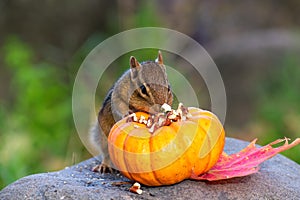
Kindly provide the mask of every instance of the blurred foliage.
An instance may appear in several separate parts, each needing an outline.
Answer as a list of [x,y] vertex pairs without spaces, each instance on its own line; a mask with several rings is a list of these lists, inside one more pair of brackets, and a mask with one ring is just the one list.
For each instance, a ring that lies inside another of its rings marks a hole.
[[48,63],[40,62],[34,60],[34,53],[31,48],[16,37],[10,37],[4,45],[2,50],[4,53],[5,63],[12,73],[11,87],[9,89],[13,96],[13,102],[1,102],[1,125],[0,155],[0,168],[1,178],[0,183],[5,184],[9,183],[18,178],[31,173],[40,172],[46,169],[57,168],[57,164],[64,162],[64,158],[66,154],[70,135],[72,131],[71,100],[71,87],[64,80],[63,74],[66,74],[62,70]]
[[[291,53],[283,57],[276,67],[275,65],[266,80],[269,80],[261,83],[263,87],[260,87],[259,96],[260,106],[257,107],[258,121],[256,122],[264,132],[259,136],[259,141],[261,144],[265,144],[279,138],[287,137],[293,140],[298,137],[300,137],[300,92],[299,94],[300,88],[300,60],[299,56]],[[300,163],[300,155],[299,157],[300,147],[296,147],[288,151],[281,153]]]

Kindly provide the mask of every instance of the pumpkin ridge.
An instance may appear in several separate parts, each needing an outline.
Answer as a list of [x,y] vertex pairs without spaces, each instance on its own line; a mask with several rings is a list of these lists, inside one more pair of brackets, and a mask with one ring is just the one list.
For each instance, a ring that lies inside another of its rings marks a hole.
[[[200,174],[205,172],[205,170],[206,172],[209,165],[209,161],[211,159],[211,154],[210,152],[205,156],[201,158],[200,155],[199,155],[203,147],[204,143],[205,142],[202,142],[202,146],[197,150],[197,156],[196,154],[197,159],[202,160],[200,159],[205,159],[205,160],[200,162],[203,163],[201,167],[201,169],[202,169]],[[198,126],[198,135],[200,131],[202,134],[205,133],[205,137],[208,137],[207,131],[201,126],[200,119],[197,120]],[[193,168],[197,166],[195,166],[198,161],[197,160],[195,164],[194,162],[194,167],[191,167],[191,171],[190,169],[191,174],[195,173],[195,169],[196,171],[198,170]],[[194,145],[195,141],[194,141],[192,145]],[[210,140],[209,143],[210,145]],[[204,161],[207,160],[208,160],[208,161]]]
[[[150,155],[150,159],[151,163],[150,168],[151,166],[152,173],[155,179],[158,183],[162,185],[163,184],[160,180],[155,171],[157,171],[153,169],[153,163],[152,161],[153,157],[151,153],[148,155]],[[149,146],[150,152],[153,152],[153,147],[152,149],[153,145],[152,147],[153,143],[153,136],[152,134],[149,140]]]
[[[212,164],[214,161],[213,151],[215,150],[215,146],[218,145],[220,139],[222,140],[222,132],[224,132],[224,131],[223,127],[221,127],[219,136],[218,137],[213,145],[212,144],[212,137],[209,133],[209,131],[207,131],[202,127],[204,126],[200,126],[201,129],[206,133],[207,141],[207,146],[209,146],[209,153],[204,157],[207,158],[208,158],[208,163],[207,161],[204,169],[203,172],[204,173],[209,170],[213,166]],[[216,123],[217,119],[216,116],[211,116],[209,120],[210,122],[209,128],[206,130],[209,130],[213,125],[214,120]],[[221,148],[222,150],[224,146],[224,142]],[[224,136],[223,139],[224,141]],[[201,150],[200,151],[201,153]]]
[[[211,148],[212,150],[210,152],[210,157],[212,156],[214,149],[215,151],[215,146],[218,144],[220,139],[222,140],[225,140],[225,134],[220,134],[217,139],[215,143]],[[223,152],[223,150],[225,142],[224,142],[221,148],[221,152]],[[223,126],[220,130],[221,133],[224,131]],[[211,158],[209,164],[212,164],[210,163],[214,160],[212,159]],[[208,168],[207,172],[209,170]],[[222,138],[223,135],[223,139]]]
[[[123,158],[124,162],[125,172],[129,172],[128,168],[128,164],[130,163],[127,163],[125,157],[126,155],[127,154],[123,153]],[[125,149],[125,148],[127,141],[129,137],[129,135],[127,132],[126,137],[123,144],[123,149],[122,147],[123,152],[127,151]],[[130,175],[130,177],[131,178],[127,177],[132,180],[134,179],[131,174],[132,173],[126,173],[129,177]]]
[[[224,137],[225,134],[221,134],[224,132],[224,129],[222,125],[221,126],[217,126],[219,127],[218,132],[219,130],[219,134],[217,138],[216,137],[216,141],[213,145],[212,147],[211,145],[211,149],[210,153],[212,154],[213,150],[214,150],[216,145],[218,144],[220,139],[222,139],[222,135]],[[212,124],[212,122],[218,122],[216,116],[214,116],[211,121],[211,123]],[[224,142],[222,146],[224,147],[224,143],[225,144]],[[209,125],[211,126],[213,125],[211,125]],[[221,149],[223,149],[222,147]]]
[[[210,169],[207,169],[210,164],[211,156],[211,150],[207,155],[208,162],[204,162],[206,163],[205,166],[203,173],[204,172],[205,172]],[[206,132],[202,126],[200,127],[206,134],[208,144],[210,147],[211,149],[211,143],[210,138],[208,132]]]

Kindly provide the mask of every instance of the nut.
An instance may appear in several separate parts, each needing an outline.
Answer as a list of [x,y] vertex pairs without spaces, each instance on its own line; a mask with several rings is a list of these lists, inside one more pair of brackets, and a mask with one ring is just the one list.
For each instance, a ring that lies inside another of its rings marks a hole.
[[172,109],[171,106],[165,103],[161,106],[161,108],[164,112],[168,112],[173,110]]
[[143,191],[140,189],[141,185],[137,182],[135,183],[134,183],[130,189],[129,188],[130,192],[132,192],[138,194],[142,194]]

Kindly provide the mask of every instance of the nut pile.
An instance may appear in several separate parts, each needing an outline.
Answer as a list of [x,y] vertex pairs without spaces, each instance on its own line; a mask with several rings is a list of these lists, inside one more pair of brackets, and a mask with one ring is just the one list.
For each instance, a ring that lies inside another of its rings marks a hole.
[[185,120],[191,116],[191,115],[188,110],[188,108],[184,107],[182,103],[179,103],[177,110],[173,110],[170,105],[169,105],[165,103],[161,106],[162,112],[155,114],[150,115],[147,119],[143,114],[139,119],[134,112],[127,117],[127,122],[137,122],[141,124],[145,124],[147,128],[148,128],[150,133],[154,133],[157,129],[163,126],[167,126],[174,122],[182,120]]

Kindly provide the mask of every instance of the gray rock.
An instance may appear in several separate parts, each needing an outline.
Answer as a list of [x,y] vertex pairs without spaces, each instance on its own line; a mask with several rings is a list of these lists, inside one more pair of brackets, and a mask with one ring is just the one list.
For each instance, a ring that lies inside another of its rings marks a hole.
[[[0,199],[75,199],[223,199],[221,200],[231,199],[300,199],[300,166],[294,162],[281,155],[278,155],[262,164],[259,173],[245,177],[213,182],[187,180],[175,185],[159,187],[150,187],[142,186],[143,194],[139,195],[131,193],[128,190],[131,184],[118,185],[117,183],[123,181],[128,181],[127,179],[117,174],[101,174],[91,172],[91,168],[100,162],[93,158],[73,166],[57,172],[46,173],[31,175],[20,179],[0,191]],[[243,148],[248,145],[248,142],[227,138],[225,148],[225,152],[231,154],[239,151]]]

